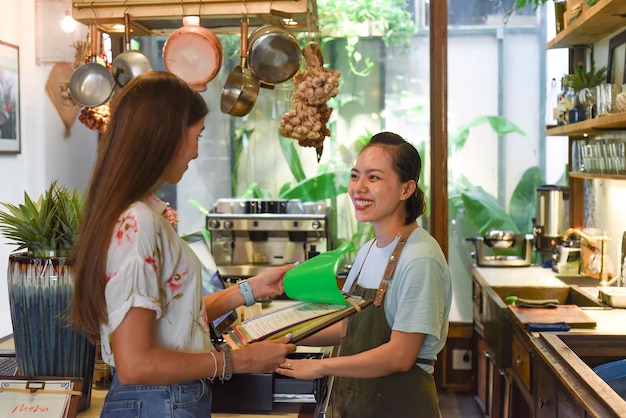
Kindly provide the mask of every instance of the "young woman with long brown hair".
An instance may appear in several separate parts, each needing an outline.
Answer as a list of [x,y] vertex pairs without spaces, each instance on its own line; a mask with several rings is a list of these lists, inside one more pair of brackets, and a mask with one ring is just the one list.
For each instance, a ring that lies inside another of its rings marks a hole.
[[111,117],[106,131],[99,141],[97,158],[89,186],[76,257],[76,281],[72,315],[73,324],[95,342],[100,342],[104,361],[113,367],[113,382],[105,400],[102,417],[210,417],[211,393],[209,380],[230,378],[233,373],[272,372],[296,347],[285,338],[272,342],[255,343],[243,349],[219,352],[212,346],[208,322],[256,297],[280,295],[283,291],[282,278],[291,265],[271,269],[251,278],[240,288],[234,287],[203,297],[200,262],[163,215],[167,206],[153,194],[162,183],[178,183],[191,160],[198,157],[198,139],[204,129],[204,120],[209,111],[202,97],[176,76],[166,72],[153,71],[135,78],[116,95],[111,107]]

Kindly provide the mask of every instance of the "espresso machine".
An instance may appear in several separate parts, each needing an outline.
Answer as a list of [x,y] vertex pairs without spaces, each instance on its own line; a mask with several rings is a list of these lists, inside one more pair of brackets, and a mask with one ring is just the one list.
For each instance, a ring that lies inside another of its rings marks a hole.
[[245,278],[253,276],[267,268],[306,260],[314,255],[333,249],[331,225],[331,207],[327,207],[324,202],[318,202],[314,205],[301,204],[298,200],[264,200],[220,199],[206,216],[206,227],[210,231],[212,255],[223,278]]
[[569,190],[567,187],[555,185],[543,185],[536,188],[536,216],[533,220],[533,232],[535,236],[535,244],[536,248],[541,254],[542,258],[542,262],[551,262],[553,254],[557,246],[563,243],[563,232],[569,228]]

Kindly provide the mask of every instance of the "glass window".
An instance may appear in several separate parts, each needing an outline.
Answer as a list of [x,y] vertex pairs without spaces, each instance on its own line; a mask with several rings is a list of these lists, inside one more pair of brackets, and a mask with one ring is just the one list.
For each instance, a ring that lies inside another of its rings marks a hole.
[[[351,168],[360,142],[383,130],[393,131],[405,137],[419,149],[425,161],[422,186],[429,196],[430,172],[430,90],[429,1],[380,0],[372,10],[360,9],[360,17],[354,17],[350,0],[318,0],[321,34],[296,33],[302,45],[315,41],[321,44],[326,67],[342,72],[339,94],[327,103],[333,110],[327,125],[331,133],[325,140],[320,162],[314,148],[300,146],[293,140],[297,153],[288,160],[283,154],[279,134],[281,117],[292,108],[293,82],[281,83],[272,90],[262,88],[251,112],[242,118],[221,114],[219,102],[222,86],[233,67],[239,64],[239,35],[218,35],[224,47],[224,61],[220,72],[203,94],[211,110],[207,120],[207,129],[200,142],[200,158],[190,164],[189,170],[177,188],[177,207],[180,213],[179,233],[195,232],[204,222],[203,214],[189,200],[193,199],[208,209],[221,197],[241,196],[255,184],[256,191],[273,198],[297,182],[290,168],[296,158],[308,179],[322,172]],[[556,76],[546,57],[546,10],[522,9],[511,15],[505,25],[505,16],[514,0],[449,0],[448,69],[449,192],[450,198],[449,258],[454,280],[455,305],[450,320],[471,321],[471,244],[464,239],[479,233],[460,201],[462,192],[479,187],[509,214],[511,196],[529,170],[535,170],[549,183],[556,183],[564,172],[566,153],[558,141],[547,144],[544,139],[547,75]],[[359,232],[345,195],[329,201],[338,209],[338,237],[350,240]],[[165,36],[141,41],[144,51],[151,51],[154,68],[162,68],[161,52]],[[531,202],[518,232],[526,234],[534,206]],[[514,124],[519,130],[503,128],[507,122]],[[421,221],[428,228],[427,213]],[[324,16],[334,16],[333,20],[324,20]]]

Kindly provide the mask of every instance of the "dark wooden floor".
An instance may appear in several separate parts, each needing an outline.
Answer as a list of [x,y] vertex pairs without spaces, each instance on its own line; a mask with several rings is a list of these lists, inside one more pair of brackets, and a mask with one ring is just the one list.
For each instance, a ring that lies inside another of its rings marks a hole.
[[467,392],[442,392],[444,391],[438,393],[441,414],[443,418],[483,418],[482,414],[475,401],[473,395]]

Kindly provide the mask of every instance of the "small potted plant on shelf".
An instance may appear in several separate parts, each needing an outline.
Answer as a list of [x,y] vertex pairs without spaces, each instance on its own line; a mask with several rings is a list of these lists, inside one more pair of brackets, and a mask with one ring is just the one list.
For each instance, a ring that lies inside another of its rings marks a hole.
[[565,75],[564,85],[570,88],[574,91],[574,101],[571,108],[568,112],[568,123],[572,123],[595,117],[597,114],[597,105],[602,96],[598,94],[599,86],[603,85],[606,80],[607,74],[607,67],[602,67],[597,70],[593,61],[588,71],[582,66],[577,66],[572,74]]
[[75,190],[73,192],[53,181],[48,189],[35,201],[26,192],[22,204],[0,203],[6,210],[0,212],[0,232],[13,244],[17,245],[16,251],[9,256],[9,265],[7,277],[9,300],[16,354],[18,363],[18,373],[23,376],[79,377],[83,379],[82,394],[78,407],[79,411],[88,408],[90,403],[95,348],[86,337],[72,328],[67,318],[73,293],[72,256],[83,209],[84,195]]

